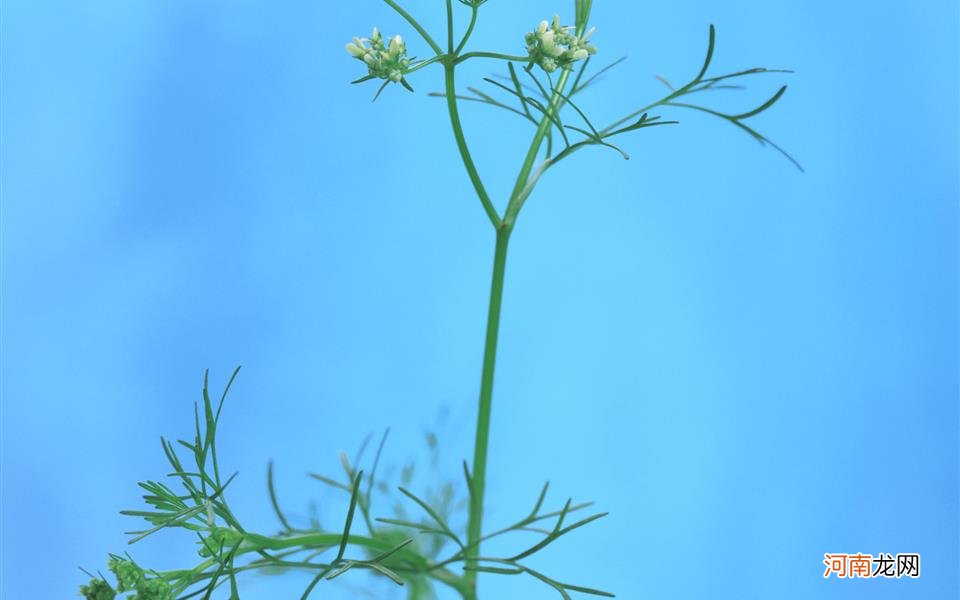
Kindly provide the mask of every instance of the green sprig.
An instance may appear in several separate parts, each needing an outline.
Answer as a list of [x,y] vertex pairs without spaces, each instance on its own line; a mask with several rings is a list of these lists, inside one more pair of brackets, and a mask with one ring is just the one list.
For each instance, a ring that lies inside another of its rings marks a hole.
[[[695,111],[725,120],[760,142],[774,147],[800,169],[795,159],[747,122],[771,109],[784,97],[785,85],[755,107],[729,113],[710,106],[705,92],[741,89],[741,81],[762,74],[790,72],[776,69],[755,68],[710,76],[716,40],[715,28],[710,27],[706,56],[696,75],[678,88],[659,76],[670,92],[604,127],[597,126],[579,96],[624,61],[623,57],[593,72],[592,0],[574,0],[574,25],[564,26],[558,17],[542,23],[525,36],[526,55],[494,50],[467,50],[486,0],[459,0],[469,11],[469,21],[461,33],[457,28],[453,1],[445,0],[447,36],[437,39],[396,0],[384,0],[419,36],[433,53],[422,61],[408,55],[406,42],[399,34],[386,40],[375,27],[370,38],[354,38],[345,49],[367,69],[354,83],[381,80],[375,99],[392,82],[413,91],[409,77],[437,63],[444,71],[444,90],[429,95],[444,98],[456,147],[476,196],[495,232],[495,247],[472,463],[462,462],[466,499],[459,502],[459,487],[450,482],[422,493],[413,493],[414,466],[403,468],[397,498],[378,472],[389,431],[382,436],[371,464],[363,457],[373,438],[368,436],[352,460],[341,454],[342,479],[311,473],[312,478],[348,497],[342,528],[324,530],[315,516],[304,525],[281,509],[273,461],[267,465],[267,493],[281,530],[271,535],[249,531],[229,506],[227,494],[236,472],[223,480],[216,442],[224,401],[240,369],[233,372],[216,406],[210,397],[208,372],[204,374],[200,403],[195,404],[193,440],[160,441],[170,469],[166,480],[140,482],[146,509],[122,511],[126,515],[147,521],[147,527],[130,532],[130,544],[169,529],[182,529],[197,537],[199,561],[191,568],[160,572],[142,568],[129,556],[110,555],[108,568],[116,584],[97,574],[79,589],[85,600],[114,600],[119,593],[138,600],[209,599],[220,589],[228,590],[230,600],[240,599],[239,575],[249,572],[303,571],[313,575],[301,598],[307,600],[320,584],[362,569],[408,588],[411,600],[427,597],[437,583],[451,588],[465,600],[478,600],[478,574],[533,577],[568,600],[572,593],[608,597],[614,594],[594,588],[570,584],[531,568],[526,561],[563,538],[607,515],[604,511],[573,520],[593,503],[566,501],[561,508],[543,512],[550,484],[543,486],[531,510],[512,523],[491,531],[483,527],[495,366],[509,241],[521,211],[545,173],[586,146],[605,147],[628,159],[629,155],[613,139],[652,127],[679,123],[654,113],[676,109]],[[471,151],[459,109],[462,101],[490,106],[518,117],[535,128],[512,189],[500,208],[489,193]],[[456,68],[467,61],[481,59],[507,62],[507,74],[483,80],[494,88],[488,93],[473,86],[457,91]],[[537,536],[500,557],[481,552],[482,544],[497,537],[508,541],[518,534]],[[376,516],[380,500],[396,500],[391,516]],[[405,506],[412,502],[421,518],[410,517]],[[430,451],[437,452],[436,440],[429,439]],[[445,50],[435,40],[445,40]]]

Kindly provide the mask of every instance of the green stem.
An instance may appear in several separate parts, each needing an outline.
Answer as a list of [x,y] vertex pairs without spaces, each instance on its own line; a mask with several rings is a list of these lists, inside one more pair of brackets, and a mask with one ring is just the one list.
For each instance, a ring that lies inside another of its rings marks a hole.
[[455,66],[448,61],[445,65],[445,92],[451,124],[461,158],[468,173],[470,180],[473,185],[486,213],[494,228],[500,228],[501,220],[483,184],[469,150],[463,130],[458,108],[455,83]]
[[[505,215],[497,229],[496,242],[478,411],[471,489],[472,493],[468,523],[465,583],[471,594],[465,596],[466,600],[476,600],[477,571],[471,568],[476,566],[482,537],[482,524],[494,377],[508,244],[513,224],[525,198],[529,195],[528,185],[533,167],[546,134],[553,125],[551,114],[558,109],[562,101],[562,92],[570,75],[570,70],[565,70],[558,81],[548,107],[548,112],[540,123],[522,167]],[[448,63],[448,102],[452,94],[452,68]]]
[[[507,253],[511,229],[507,226],[501,226],[497,231],[484,354],[482,372],[471,486],[472,493],[467,534],[467,566],[475,566],[480,547],[487,462],[494,376]],[[469,569],[465,575],[466,583],[472,594],[468,599],[476,599],[476,586],[477,572]]]
[[405,72],[405,75],[409,75],[434,63],[442,61],[446,59],[446,55],[438,55],[429,59],[416,63]]
[[459,55],[460,53],[466,45],[474,30],[478,15],[478,9],[475,5],[472,9],[471,19],[467,29],[463,37],[455,50],[452,54]]
[[493,52],[472,52],[459,55],[456,59],[456,63],[458,64],[472,58],[488,58],[519,62],[530,62],[530,57],[528,56],[511,55]]
[[448,54],[453,55],[454,53],[454,24],[452,0],[446,0],[447,28],[447,49]]
[[415,29],[434,51],[438,55],[442,55],[443,51],[441,48],[417,20],[393,0],[384,0],[384,2],[392,8],[410,24]]
[[[250,533],[243,534],[244,544],[236,551],[236,556],[268,550],[278,551],[289,550],[285,556],[313,548],[335,548],[342,539],[342,534],[317,532],[301,535],[279,538]],[[462,595],[466,596],[469,592],[464,579],[445,569],[443,565],[430,563],[417,552],[403,549],[394,556],[408,561],[413,567],[407,569],[393,567],[398,571],[421,573],[455,589]],[[161,577],[170,581],[183,580],[180,592],[215,575],[207,570],[218,565],[217,559],[211,557],[191,570],[177,570],[156,573]],[[252,570],[281,567],[312,569],[327,568],[329,565],[299,561],[286,561],[281,558],[268,557],[234,569],[234,573]],[[395,544],[382,539],[363,536],[349,535],[348,544],[367,548],[374,551],[383,552],[392,549]]]
[[529,187],[531,174],[543,141],[550,128],[554,126],[553,115],[563,103],[562,94],[572,71],[565,68],[558,80],[547,108],[546,113],[541,121],[535,134],[512,192],[511,197],[503,218],[503,223],[508,227],[512,227],[523,204],[531,191]]

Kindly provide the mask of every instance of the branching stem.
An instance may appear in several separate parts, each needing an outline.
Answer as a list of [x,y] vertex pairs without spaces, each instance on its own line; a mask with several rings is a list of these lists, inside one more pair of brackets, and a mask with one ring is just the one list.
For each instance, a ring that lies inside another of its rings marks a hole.
[[442,55],[443,51],[441,48],[420,23],[394,0],[384,0],[384,2],[392,8],[410,24],[421,36],[433,50],[438,55]]
[[459,113],[455,82],[455,66],[448,61],[444,64],[445,76],[445,91],[451,125],[461,158],[473,186],[493,227],[500,228],[501,220],[480,177],[467,144]]

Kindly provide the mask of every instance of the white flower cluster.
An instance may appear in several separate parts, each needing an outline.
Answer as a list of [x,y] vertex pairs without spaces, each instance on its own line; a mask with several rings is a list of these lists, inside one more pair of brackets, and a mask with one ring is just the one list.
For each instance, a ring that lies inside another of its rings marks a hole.
[[[371,38],[354,38],[352,42],[346,45],[346,51],[352,56],[364,62],[368,66],[370,76],[398,83],[402,82],[405,71],[410,65],[404,41],[400,35],[393,37],[386,44],[378,28],[374,28]],[[370,47],[366,46],[369,41]]]
[[580,60],[584,60],[597,52],[597,48],[588,42],[596,28],[589,29],[581,38],[571,32],[573,27],[561,26],[559,16],[555,16],[552,22],[542,21],[534,32],[527,33],[525,37],[528,53],[531,59],[547,72],[551,73],[559,68],[564,69],[570,68],[573,63]]

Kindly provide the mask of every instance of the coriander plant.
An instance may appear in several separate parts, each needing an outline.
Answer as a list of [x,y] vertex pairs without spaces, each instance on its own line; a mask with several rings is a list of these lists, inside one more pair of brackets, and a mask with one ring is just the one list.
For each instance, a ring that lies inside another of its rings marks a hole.
[[[712,108],[706,99],[711,91],[739,89],[743,79],[784,70],[754,68],[716,75],[710,72],[715,43],[714,27],[710,27],[705,60],[688,82],[676,87],[660,77],[668,89],[665,95],[606,125],[596,126],[574,100],[623,59],[591,72],[600,47],[590,21],[592,0],[575,0],[571,22],[554,15],[516,38],[522,54],[466,50],[487,0],[458,0],[469,21],[458,33],[454,0],[446,0],[446,36],[437,39],[395,0],[384,0],[418,35],[429,58],[413,59],[402,36],[387,38],[375,27],[369,38],[356,37],[345,47],[365,73],[353,83],[380,81],[374,100],[393,83],[413,92],[410,78],[431,66],[443,71],[444,90],[429,95],[444,99],[455,143],[470,181],[496,237],[472,462],[463,461],[464,500],[458,504],[455,486],[450,482],[422,497],[409,490],[410,473],[404,473],[396,490],[376,476],[387,435],[382,437],[367,470],[361,469],[363,450],[352,460],[342,455],[343,478],[312,476],[344,494],[343,525],[328,530],[316,522],[295,525],[282,511],[275,492],[272,463],[267,471],[268,493],[280,527],[269,535],[248,530],[228,504],[228,488],[236,474],[225,476],[219,466],[216,441],[223,402],[237,371],[218,400],[212,400],[206,378],[194,416],[195,430],[193,440],[161,441],[175,487],[156,481],[141,482],[148,510],[123,511],[127,515],[145,519],[149,527],[132,533],[131,544],[160,531],[179,528],[195,535],[199,559],[193,566],[171,571],[153,570],[136,562],[129,554],[109,556],[110,579],[97,572],[79,592],[89,600],[109,600],[125,594],[138,600],[209,599],[219,590],[239,599],[239,575],[249,572],[305,571],[314,575],[300,598],[311,598],[323,583],[361,569],[406,587],[409,599],[434,598],[434,585],[447,586],[465,600],[477,600],[479,575],[534,577],[564,599],[574,594],[613,597],[612,593],[567,582],[530,568],[527,559],[567,535],[607,514],[579,515],[592,504],[567,502],[548,510],[546,483],[531,508],[510,524],[486,527],[484,515],[493,385],[508,246],[523,207],[544,175],[581,149],[603,146],[629,158],[615,143],[624,135],[652,127],[678,124],[658,114],[673,109],[695,110],[725,120],[763,144],[769,144],[800,168],[798,163],[746,122],[773,106],[785,94],[785,86],[754,108],[734,113]],[[473,160],[458,110],[464,100],[513,113],[534,131],[504,209],[498,210]],[[472,86],[461,92],[455,83],[458,66],[480,59],[506,65],[504,74],[486,79],[487,91]],[[484,553],[484,541],[518,532],[532,533],[537,539],[504,556]],[[385,517],[373,505],[391,495],[405,501]],[[460,510],[465,511],[465,532],[452,525]]]

